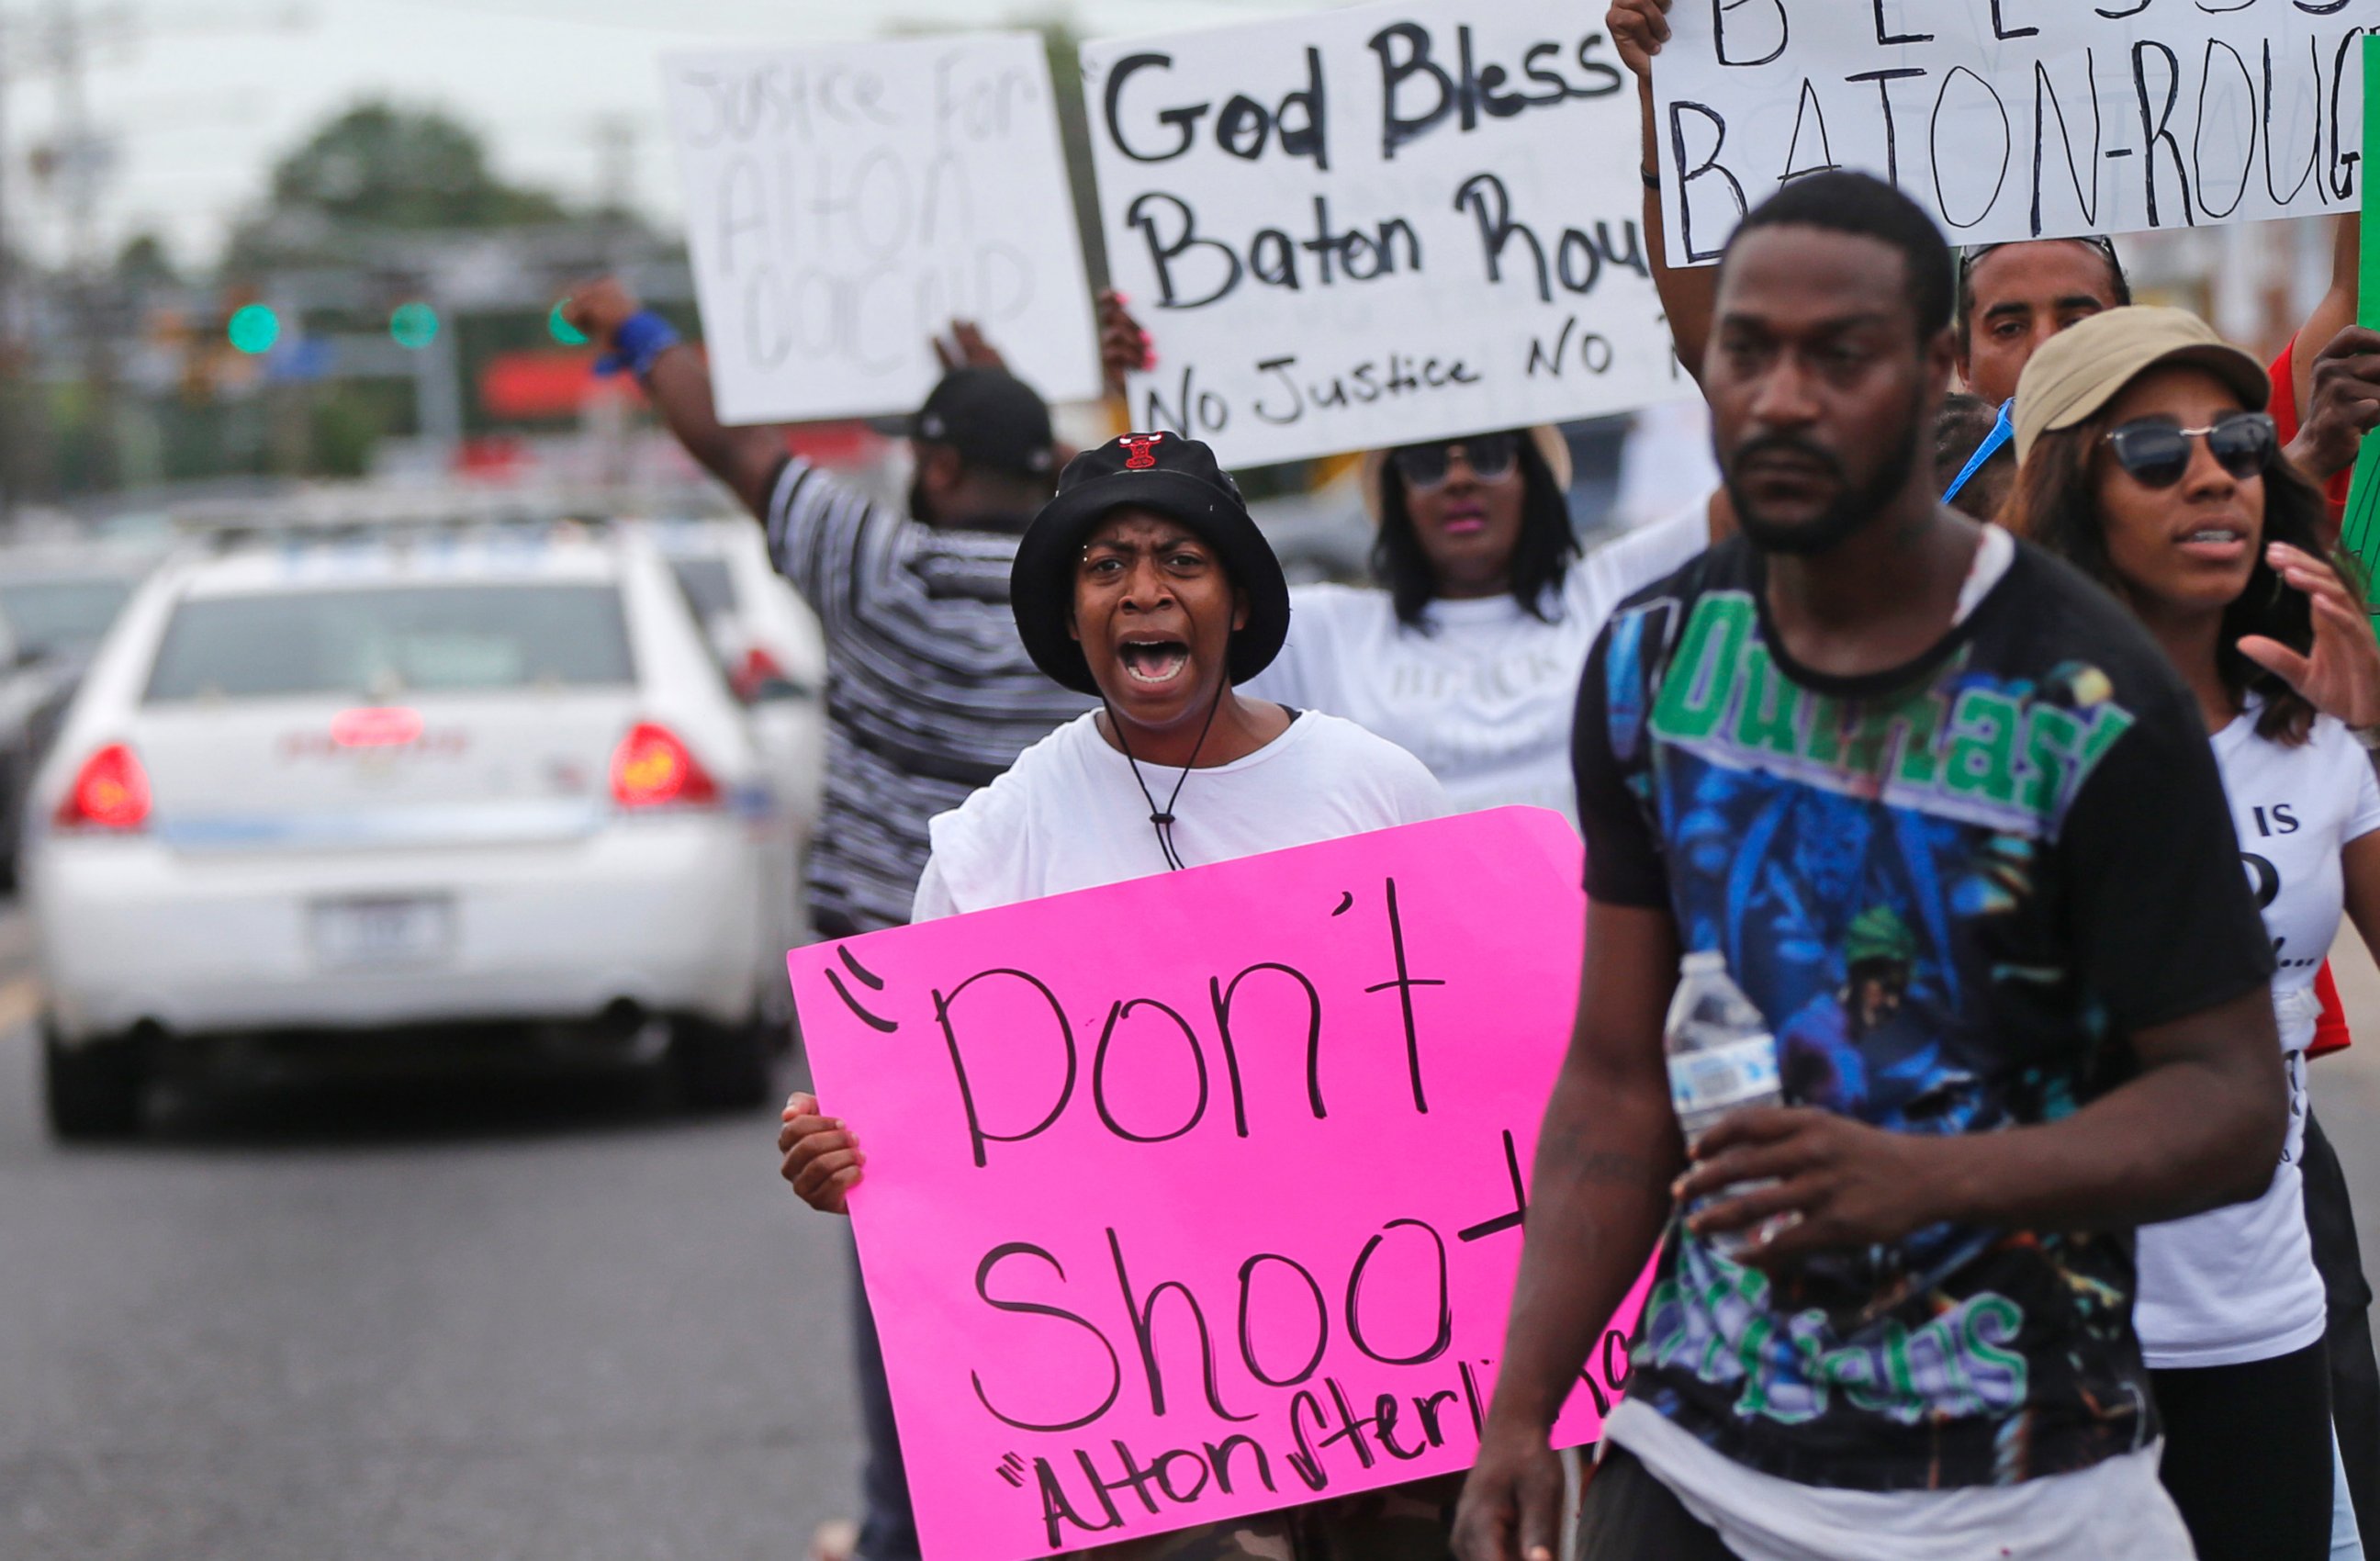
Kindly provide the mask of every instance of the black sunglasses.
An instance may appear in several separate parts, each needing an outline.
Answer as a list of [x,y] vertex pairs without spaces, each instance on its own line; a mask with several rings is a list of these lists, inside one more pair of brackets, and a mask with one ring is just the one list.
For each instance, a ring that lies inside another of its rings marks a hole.
[[1483,483],[1495,483],[1509,478],[1517,467],[1520,443],[1516,435],[1501,433],[1479,436],[1466,440],[1404,447],[1395,451],[1390,459],[1401,477],[1414,489],[1427,491],[1442,487],[1450,480],[1454,450],[1461,450],[1475,478]]
[[[2125,275],[2120,260],[2111,240],[2102,235],[2075,236],[2069,241],[2081,244],[2095,250],[2107,261],[2114,274],[2120,280]],[[1968,247],[1960,252],[1959,268],[1962,276],[1969,274],[1981,260],[1996,251],[2010,247],[2010,243],[2036,242],[2025,240],[2019,240]]]
[[2141,420],[2113,430],[2106,439],[2119,465],[2137,481],[2152,490],[2172,487],[2184,478],[2192,460],[2192,442],[2204,437],[2211,455],[2226,472],[2240,480],[2260,476],[2270,468],[2278,452],[2277,426],[2268,413],[2243,411],[2220,417],[2208,429],[2182,429],[2169,421]]

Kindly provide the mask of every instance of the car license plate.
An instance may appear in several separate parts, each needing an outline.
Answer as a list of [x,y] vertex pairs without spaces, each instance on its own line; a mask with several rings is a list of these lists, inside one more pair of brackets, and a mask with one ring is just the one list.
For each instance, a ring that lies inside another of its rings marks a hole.
[[384,897],[318,902],[312,907],[311,928],[315,956],[325,968],[347,969],[431,964],[445,959],[452,950],[454,923],[452,902],[443,897]]

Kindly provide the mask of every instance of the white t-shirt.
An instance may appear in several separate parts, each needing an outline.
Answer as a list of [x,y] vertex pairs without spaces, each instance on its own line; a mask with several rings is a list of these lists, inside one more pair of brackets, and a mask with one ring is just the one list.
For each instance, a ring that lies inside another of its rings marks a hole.
[[1291,707],[1344,717],[1414,754],[1439,779],[1458,811],[1519,804],[1551,808],[1575,819],[1570,744],[1579,680],[1596,637],[1612,611],[1628,596],[1672,573],[1709,546],[1706,504],[1632,533],[1573,563],[1544,622],[1510,597],[1431,603],[1427,632],[1403,627],[1386,591],[1320,586],[1293,591],[1291,630],[1283,653],[1245,692]]
[[2309,1347],[2325,1334],[2325,1304],[2303,1216],[2300,1164],[2307,1109],[2306,1055],[2320,1011],[2313,983],[2336,935],[2343,906],[2342,848],[2380,827],[2380,793],[2367,751],[2338,720],[2322,718],[2305,744],[2292,748],[2256,736],[2256,705],[2212,739],[2249,877],[2273,939],[2277,968],[2272,983],[2290,1092],[2290,1116],[2282,1160],[2263,1197],[2139,1230],[2134,1323],[2150,1366],[2210,1367],[2272,1359]]
[[[1012,769],[930,823],[930,855],[917,889],[912,921],[921,922],[1164,873],[1169,869],[1131,760],[1099,735],[1096,712],[1068,723],[1022,754]],[[1443,789],[1413,756],[1346,720],[1308,711],[1267,746],[1229,765],[1184,772],[1143,763],[1142,777],[1161,805],[1183,780],[1171,836],[1185,865],[1198,866],[1446,816],[1451,811]]]
[[1627,1448],[1742,1561],[2192,1561],[2195,1553],[2180,1516],[2158,1479],[2161,1442],[2076,1471],[2005,1485],[1878,1493],[1810,1486],[1756,1471],[1728,1458],[1653,1410],[1633,1399],[1619,1406],[1606,1426],[1610,1440]]

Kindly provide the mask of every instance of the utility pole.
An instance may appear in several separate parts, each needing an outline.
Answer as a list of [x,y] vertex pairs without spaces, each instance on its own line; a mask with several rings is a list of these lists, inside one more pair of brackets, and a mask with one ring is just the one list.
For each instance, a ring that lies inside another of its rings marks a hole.
[[[634,121],[623,115],[606,115],[597,121],[594,131],[598,156],[598,207],[604,271],[616,274],[624,268],[633,236],[637,133]],[[599,481],[607,488],[625,488],[629,478],[633,423],[625,395],[615,387],[598,391],[583,415],[583,424],[597,453]]]
[[55,70],[58,124],[55,159],[66,219],[67,258],[79,343],[91,458],[90,476],[94,488],[113,487],[116,475],[115,373],[110,279],[98,237],[99,188],[106,150],[91,124],[87,91],[88,36],[76,0],[53,0],[48,38]]
[[428,342],[411,353],[415,382],[418,435],[443,476],[455,471],[464,443],[464,417],[456,321],[449,317],[433,280],[426,294],[440,323]]
[[[55,187],[63,219],[69,311],[77,337],[91,438],[93,482],[111,487],[121,478],[117,337],[124,326],[115,266],[103,248],[101,193],[116,149],[92,121],[87,89],[94,51],[130,46],[160,28],[135,15],[122,0],[104,0],[95,11],[80,8],[77,0],[53,0],[22,47],[9,35],[0,49],[0,86],[8,74],[46,70],[54,75],[56,127],[48,144],[35,148],[37,179]],[[17,338],[23,280],[17,263],[25,252],[23,224],[0,221],[0,513],[14,505],[30,431],[36,426],[22,381],[12,385],[9,369],[28,363],[30,352]],[[310,13],[291,8],[261,14],[179,10],[161,30],[176,34],[300,30],[312,25]],[[0,22],[0,35],[25,23]],[[6,145],[0,145],[0,169],[6,167]]]
[[635,192],[638,127],[634,120],[625,115],[609,114],[598,117],[593,130],[598,160],[597,209],[612,219],[614,229],[625,227],[631,223]]
[[14,533],[21,489],[20,441],[24,425],[18,415],[19,399],[23,393],[15,304],[16,252],[21,241],[7,209],[9,154],[6,134],[7,88],[9,74],[16,65],[13,24],[0,22],[0,527]]

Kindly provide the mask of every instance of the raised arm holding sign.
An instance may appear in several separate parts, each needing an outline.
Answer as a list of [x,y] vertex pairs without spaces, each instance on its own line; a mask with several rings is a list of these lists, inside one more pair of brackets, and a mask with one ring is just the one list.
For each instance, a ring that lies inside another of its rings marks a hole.
[[2309,477],[2330,486],[2334,505],[2344,503],[2343,476],[2352,469],[2364,437],[2380,420],[2380,332],[2359,321],[2361,256],[2360,216],[2337,219],[2331,284],[2295,335],[2274,371],[2275,414],[2286,411],[2284,433],[2292,461]]
[[[2380,557],[2380,446],[2366,439],[2361,444],[2342,529],[2341,546],[2360,561],[2369,579]],[[2380,326],[2380,248],[2367,245],[2362,248],[2363,272],[2357,322],[2366,327]],[[2380,125],[2368,111],[2363,124],[2366,157],[2380,144]],[[2367,65],[2380,58],[2380,40],[2367,38],[2363,50]],[[2367,185],[2362,220],[2368,224],[2376,198]]]

